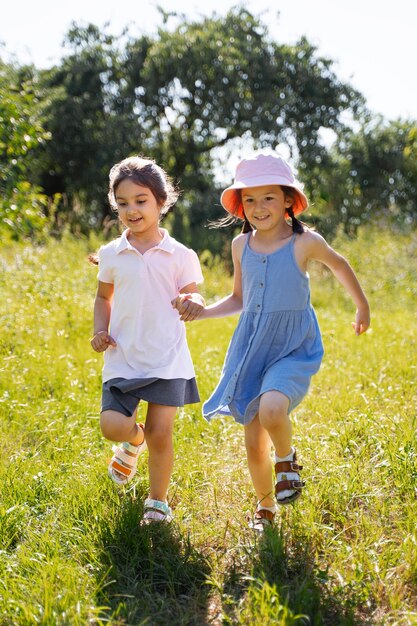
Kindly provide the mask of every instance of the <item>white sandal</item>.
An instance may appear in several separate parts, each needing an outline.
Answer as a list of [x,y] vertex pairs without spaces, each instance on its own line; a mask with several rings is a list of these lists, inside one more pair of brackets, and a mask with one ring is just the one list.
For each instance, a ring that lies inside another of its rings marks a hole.
[[144,514],[142,522],[145,524],[148,524],[162,522],[171,522],[173,519],[173,515],[172,511],[167,502],[165,502],[149,498],[147,498],[144,503]]
[[[118,485],[123,486],[130,482],[136,474],[138,458],[141,453],[147,448],[146,442],[145,438],[142,443],[136,446],[124,441],[120,446],[113,446],[114,455],[110,461],[108,468],[108,474],[112,481]],[[143,424],[138,424],[139,428],[141,428],[145,437]],[[127,454],[128,451],[132,454]]]

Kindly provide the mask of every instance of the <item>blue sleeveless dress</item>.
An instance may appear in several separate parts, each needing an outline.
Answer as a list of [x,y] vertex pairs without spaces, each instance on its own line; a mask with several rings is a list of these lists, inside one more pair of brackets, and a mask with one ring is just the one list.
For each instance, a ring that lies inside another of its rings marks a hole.
[[318,322],[310,300],[309,278],[300,269],[296,262],[294,253],[295,233],[287,244],[270,254],[263,254],[252,251],[249,244],[250,232],[243,248],[241,263],[242,275],[243,310],[227,351],[219,383],[211,396],[203,405],[203,415],[208,421],[217,414],[232,415],[237,422],[244,425],[250,423],[258,412],[261,394],[275,389],[286,395],[290,401],[289,412],[295,408],[307,393],[311,378],[320,368],[323,355],[323,346]]

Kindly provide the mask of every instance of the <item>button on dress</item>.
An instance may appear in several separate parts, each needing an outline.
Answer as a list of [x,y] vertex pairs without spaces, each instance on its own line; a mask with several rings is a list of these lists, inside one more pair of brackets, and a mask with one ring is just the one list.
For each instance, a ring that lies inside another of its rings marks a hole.
[[261,394],[275,389],[289,397],[289,413],[296,407],[307,393],[312,376],[319,370],[323,356],[323,346],[317,318],[310,301],[309,277],[302,272],[296,262],[294,253],[295,233],[287,244],[270,254],[257,253],[250,248],[250,232],[244,246],[241,258],[243,310],[227,351],[219,383],[211,396],[203,405],[203,415],[209,421],[217,414],[233,416],[237,422],[244,425],[250,423],[258,412]]

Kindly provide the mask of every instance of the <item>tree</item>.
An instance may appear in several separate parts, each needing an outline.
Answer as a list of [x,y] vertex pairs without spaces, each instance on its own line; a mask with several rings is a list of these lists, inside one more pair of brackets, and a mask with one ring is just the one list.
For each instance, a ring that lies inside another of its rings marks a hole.
[[[320,142],[320,130],[324,127],[342,131],[341,113],[348,111],[354,116],[363,105],[363,98],[348,85],[341,82],[331,70],[332,62],[317,55],[315,48],[304,38],[295,46],[279,45],[270,38],[267,27],[256,17],[242,8],[235,8],[224,17],[205,17],[191,23],[182,22],[169,29],[166,22],[175,16],[169,15],[154,37],[124,38],[120,40],[102,33],[93,24],[84,29],[73,25],[65,40],[72,52],[62,60],[61,65],[41,74],[41,84],[48,93],[44,106],[45,124],[52,137],[45,151],[45,164],[38,178],[47,192],[61,191],[69,197],[71,206],[82,205],[77,221],[87,217],[86,226],[101,222],[108,210],[104,201],[108,170],[115,161],[134,152],[152,156],[165,167],[184,192],[171,218],[173,234],[187,241],[200,239],[201,226],[222,212],[213,202],[213,192],[216,199],[214,155],[224,159],[228,149],[238,137],[258,147],[287,143],[303,173],[326,156],[326,149]],[[218,252],[223,245],[221,235],[211,233],[210,243]]]
[[[402,222],[416,220],[417,213],[417,123],[410,121],[386,121],[381,117],[371,119],[358,130],[345,132],[329,153],[324,167],[317,168],[314,174],[317,183],[314,193],[318,220],[322,222],[322,230],[333,230],[340,223],[347,232],[354,232],[359,224],[381,215]],[[326,206],[326,219],[320,218],[320,208]]]
[[[128,83],[135,91],[139,123],[146,133],[143,142],[149,152],[166,165],[183,188],[192,191],[190,202],[182,204],[175,214],[174,234],[184,234],[185,223],[198,226],[213,214],[213,210],[203,199],[213,185],[212,151],[228,146],[234,139],[242,137],[258,147],[276,145],[283,141],[287,143],[303,168],[321,158],[326,149],[320,144],[319,131],[324,126],[339,131],[343,128],[341,113],[348,110],[355,114],[364,104],[359,93],[340,81],[331,70],[332,61],[316,56],[316,49],[303,38],[296,46],[281,46],[269,38],[267,27],[247,11],[241,8],[232,10],[224,17],[213,17],[190,23],[182,23],[175,29],[160,28],[155,41],[149,42],[145,54],[141,45],[140,65],[137,77],[131,75]],[[135,45],[127,50],[131,58],[135,53]]]
[[49,226],[48,215],[54,206],[40,188],[31,183],[31,174],[39,146],[44,145],[50,137],[40,123],[35,83],[34,83],[31,68],[20,68],[4,63],[0,59],[0,231],[7,231],[17,238],[23,236],[41,236]]
[[125,120],[123,102],[120,96],[119,82],[123,80],[119,70],[119,52],[114,37],[103,33],[93,24],[83,29],[73,25],[66,37],[65,44],[71,51],[58,66],[41,73],[40,81],[45,93],[43,112],[44,123],[53,138],[45,150],[43,167],[39,175],[40,182],[48,194],[58,191],[66,195],[70,209],[76,213],[75,219],[87,228],[99,224],[108,212],[108,207],[105,199],[109,168],[117,160],[122,158],[131,151],[131,138],[130,119]]
[[404,216],[416,218],[417,214],[417,123],[397,121],[388,122],[380,118],[367,126],[363,127],[359,133],[352,133],[344,144],[339,145],[340,152],[349,163],[350,167],[350,174],[354,179],[363,199],[362,206],[362,213],[358,217],[362,220],[367,219],[376,211],[388,212],[395,215],[400,213]]

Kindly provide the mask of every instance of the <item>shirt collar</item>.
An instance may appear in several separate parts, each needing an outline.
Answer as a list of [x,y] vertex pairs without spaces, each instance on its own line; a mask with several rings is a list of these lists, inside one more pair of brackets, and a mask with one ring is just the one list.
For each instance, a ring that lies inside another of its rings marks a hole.
[[[173,238],[169,234],[167,230],[161,227],[161,232],[163,233],[163,237],[160,243],[151,250],[160,249],[164,251],[169,253],[173,253],[175,249],[174,242]],[[133,249],[133,246],[129,242],[127,237],[128,229],[125,229],[122,233],[116,244],[115,250],[117,254],[127,249]]]

